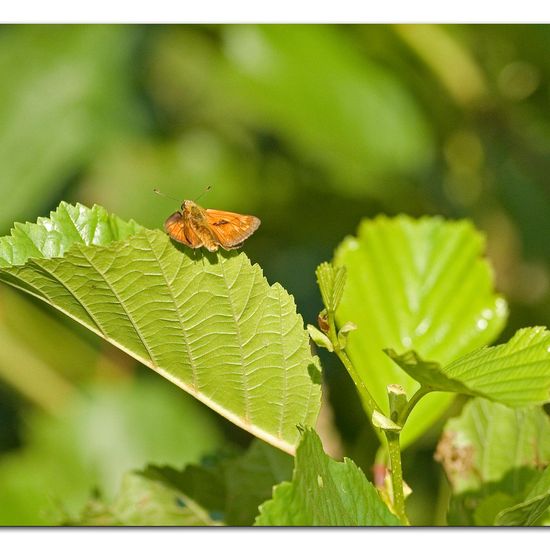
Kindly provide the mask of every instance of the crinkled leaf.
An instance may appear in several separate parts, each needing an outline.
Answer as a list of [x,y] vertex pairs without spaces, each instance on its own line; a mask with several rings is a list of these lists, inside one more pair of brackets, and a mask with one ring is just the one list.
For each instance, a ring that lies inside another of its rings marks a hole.
[[479,349],[443,367],[436,363],[422,360],[412,351],[399,356],[391,350],[386,350],[387,354],[406,372],[424,386],[433,390],[455,392],[485,397],[515,407],[544,403],[550,399],[550,332],[542,327],[520,329],[507,343],[497,346]]
[[122,222],[99,207],[90,208],[62,204],[49,220],[18,226],[11,236],[0,239],[4,267],[0,268],[0,280],[35,296],[61,311],[156,371],[244,429],[292,454],[299,436],[296,424],[314,424],[320,406],[320,385],[311,379],[310,372],[315,365],[310,349],[308,337],[291,296],[278,284],[269,286],[258,265],[252,265],[244,252],[210,253],[176,246],[163,232],[146,230],[133,223]]
[[343,463],[335,461],[324,453],[320,439],[313,429],[306,429],[296,453],[294,473],[291,482],[283,482],[274,489],[272,499],[261,506],[255,525],[272,526],[380,526],[399,525],[399,521],[389,510],[379,496],[378,492],[352,460],[346,458]]
[[[445,221],[438,217],[415,220],[403,215],[393,218],[381,216],[361,223],[357,237],[347,237],[336,250],[334,264],[347,267],[347,279],[341,303],[336,313],[337,322],[341,325],[351,320],[359,328],[349,336],[346,351],[376,400],[387,412],[386,386],[395,382],[403,386],[409,395],[418,388],[418,384],[405,373],[384,354],[383,349],[392,348],[399,354],[413,348],[420,356],[442,364],[447,364],[461,356],[494,340],[501,330],[507,315],[506,303],[494,292],[491,268],[483,257],[484,239],[468,221]],[[413,411],[402,433],[402,444],[407,445],[440,416],[452,398],[450,394],[434,393],[423,398]]]
[[52,212],[49,218],[38,218],[37,223],[16,223],[9,236],[0,238],[0,267],[7,267],[23,265],[31,258],[56,258],[64,256],[70,247],[78,243],[86,245],[107,245],[115,241],[123,240],[143,229],[132,220],[127,222],[109,213],[100,206],[95,205],[90,209],[80,204],[72,205],[62,202],[56,211]]

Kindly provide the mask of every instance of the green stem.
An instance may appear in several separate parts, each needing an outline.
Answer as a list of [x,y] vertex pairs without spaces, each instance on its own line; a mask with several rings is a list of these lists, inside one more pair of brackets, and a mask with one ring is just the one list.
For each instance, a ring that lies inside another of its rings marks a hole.
[[335,354],[336,354],[350,375],[363,400],[370,421],[375,410],[381,412],[380,408],[366,386],[344,349],[341,348],[337,335],[334,316],[334,312],[328,311],[328,317],[329,329],[328,336],[333,346]]
[[[385,430],[384,434],[386,438],[390,467],[393,497],[393,505],[395,513],[404,525],[410,525],[405,509],[405,500],[404,496],[399,433]],[[329,327],[327,335],[332,343],[334,351],[350,375],[361,396],[370,420],[374,411],[382,412],[380,408],[364,383],[344,349],[341,348],[336,329],[334,312],[330,310],[326,313]],[[421,388],[413,396],[402,413],[399,424],[403,425],[416,403],[427,391]]]
[[405,501],[403,487],[403,479],[401,461],[401,456],[399,438],[399,433],[388,431],[384,431],[388,446],[388,451],[390,463],[390,470],[393,492],[393,504],[395,513],[404,525],[410,525],[405,509]]

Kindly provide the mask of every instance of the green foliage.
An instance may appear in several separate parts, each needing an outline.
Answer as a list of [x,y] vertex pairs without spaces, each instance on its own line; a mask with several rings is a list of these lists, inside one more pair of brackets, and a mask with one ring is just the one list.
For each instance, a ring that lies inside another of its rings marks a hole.
[[[92,491],[96,489],[109,500],[113,498],[125,473],[132,468],[144,468],[148,462],[165,462],[181,465],[197,461],[203,454],[215,451],[222,443],[222,436],[210,411],[165,381],[151,377],[116,384],[112,382],[85,386],[85,393],[73,395],[55,416],[44,416],[35,411],[25,414],[25,448],[0,456],[0,525],[54,525],[80,512]],[[166,437],[158,426],[163,425],[173,435]]]
[[[262,25],[258,26],[228,26],[223,29],[222,38],[226,58],[221,60],[217,76],[225,81],[231,75],[233,81],[229,91],[237,94],[236,108],[246,109],[246,117],[267,124],[286,139],[300,154],[317,162],[335,175],[339,185],[345,185],[353,194],[364,193],[366,189],[360,174],[365,171],[377,173],[387,170],[390,164],[393,171],[420,167],[431,155],[431,138],[418,107],[399,82],[380,65],[367,61],[354,51],[348,38],[337,28],[314,26]],[[376,188],[376,179],[372,177],[371,185]],[[330,154],[319,155],[320,150]]]
[[543,327],[534,327],[519,330],[508,343],[497,346],[476,350],[443,367],[435,363],[423,361],[412,351],[399,356],[391,350],[386,350],[387,354],[406,372],[429,390],[453,392],[482,396],[515,407],[546,403],[550,398],[550,332]]
[[35,215],[42,209],[36,202],[37,195],[43,200],[53,200],[74,172],[87,163],[116,135],[126,132],[134,125],[131,121],[134,102],[130,95],[130,80],[128,70],[136,34],[132,29],[105,25],[74,25],[60,26],[53,29],[39,25],[23,25],[3,29],[0,38],[0,80],[6,84],[0,87],[0,188],[3,192],[3,202],[0,217],[0,231],[4,231],[16,220]]
[[[495,522],[508,525],[507,521],[527,521],[532,512],[532,520],[546,502],[546,473],[541,477],[540,468],[550,463],[550,419],[539,407],[519,408],[514,409],[477,397],[465,406],[461,415],[448,421],[439,444],[436,458],[442,462],[452,487],[453,497],[450,505],[449,520],[450,524],[469,525],[491,525]],[[530,492],[529,487],[536,484]]]
[[544,471],[538,478],[534,486],[521,503],[501,511],[496,518],[496,525],[505,526],[529,526],[534,525],[543,515],[547,513],[550,507],[550,467],[547,467]]
[[[329,455],[351,457],[366,472],[371,470],[386,502],[397,497],[386,468],[386,456],[367,423],[370,419],[392,438],[396,458],[402,419],[407,418],[402,444],[416,443],[403,453],[403,476],[412,489],[406,512],[414,525],[444,524],[446,488],[438,486],[438,467],[432,459],[446,404],[455,392],[482,394],[513,405],[514,409],[476,398],[464,411],[451,446],[445,465],[474,462],[463,476],[448,473],[453,485],[449,522],[464,525],[549,525],[547,419],[539,408],[522,409],[523,404],[548,400],[545,336],[520,327],[545,324],[550,314],[547,173],[550,127],[546,85],[550,77],[548,25],[295,25],[40,26],[4,25],[0,34],[0,235],[15,223],[46,215],[62,200],[100,205],[140,224],[126,223],[96,207],[97,232],[87,221],[87,210],[59,211],[34,226],[16,224],[13,238],[0,240],[0,270],[18,288],[0,287],[0,516],[6,524],[74,523],[94,485],[100,490],[81,519],[90,524],[250,524],[274,485],[289,477],[290,457],[257,442],[244,457],[237,454],[182,467],[222,443],[206,409],[121,351],[83,325],[46,304],[35,288],[7,274],[13,262],[27,274],[31,264],[51,293],[59,284],[38,266],[47,256],[57,266],[57,256],[130,242],[143,244],[144,227],[156,228],[177,206],[151,194],[154,186],[179,199],[196,198],[209,185],[213,190],[199,200],[203,206],[254,214],[262,218],[262,229],[246,242],[246,253],[270,281],[279,281],[295,299],[316,345],[335,351],[323,366],[323,388],[328,406],[319,417],[318,430]],[[352,234],[359,219],[402,212],[417,219],[364,222],[377,236],[356,237],[357,250],[342,251],[332,267],[348,271],[341,307],[350,311],[328,325],[329,310],[317,319],[320,306],[314,268],[329,258],[343,235]],[[492,277],[477,267],[485,249],[483,241],[465,222],[438,222],[419,217],[436,213],[451,219],[467,218],[487,235],[487,254],[495,269],[497,289],[509,300],[511,313],[502,346],[489,348],[504,325],[504,303],[494,295]],[[319,360],[304,349],[301,377],[312,389],[312,424],[321,380]],[[270,406],[281,406],[281,386],[260,380],[255,389]],[[225,382],[216,396],[240,389],[235,378],[210,363],[205,369]],[[212,414],[221,425],[230,449],[249,435]],[[85,299],[97,309],[112,298],[92,280]],[[184,264],[198,261],[211,271],[210,254],[182,252]],[[170,465],[129,473],[115,498],[123,471],[144,466],[148,462]],[[404,360],[413,378],[382,353],[388,347]],[[447,389],[419,399],[417,378],[431,388]],[[269,467],[271,450],[286,463],[284,471]],[[132,280],[125,293],[149,295]],[[174,480],[184,473],[191,486],[178,487]],[[132,332],[119,309],[122,333]],[[459,398],[446,414],[455,413],[466,398]],[[188,356],[178,347],[178,370]],[[250,454],[251,466],[236,466]],[[236,258],[220,253],[233,267]],[[461,437],[475,443],[461,448]],[[424,312],[433,314],[426,329]],[[208,377],[210,391],[219,385]],[[334,368],[337,357],[347,366]],[[369,413],[363,413],[357,391]]]
[[256,520],[256,525],[267,526],[385,526],[399,525],[398,519],[389,511],[376,490],[352,460],[346,458],[343,463],[335,461],[325,454],[319,436],[311,429],[306,429],[296,453],[294,474],[291,482],[285,482],[274,488],[273,499],[260,506],[260,514]]
[[[373,220],[365,220],[361,223],[357,237],[347,237],[335,251],[335,266],[346,266],[347,280],[341,303],[336,313],[336,320],[341,325],[351,320],[357,325],[357,331],[351,334],[346,350],[362,379],[368,386],[375,400],[387,411],[386,385],[396,383],[402,385],[410,396],[419,384],[407,376],[384,354],[383,349],[392,348],[401,353],[413,349],[423,357],[445,364],[495,339],[503,326],[507,313],[505,301],[494,292],[492,272],[487,261],[481,257],[484,247],[484,239],[468,221],[445,221],[440,218],[425,218],[414,220],[406,216],[391,218],[380,216]],[[424,398],[414,410],[402,433],[404,447],[417,437],[440,416],[449,404],[451,395],[433,394]]]
[[[140,229],[136,224],[121,222],[98,207],[91,209],[62,203],[51,219],[18,227],[0,242],[5,267],[0,270],[0,279],[48,303],[184,389],[241,427],[291,453],[299,435],[295,425],[300,422],[313,423],[318,412],[320,387],[311,380],[308,368],[314,364],[301,317],[297,315],[292,298],[278,285],[269,286],[258,266],[251,265],[245,254],[236,252],[212,254],[179,249],[161,232]],[[110,246],[88,246],[92,243]]]
[[258,506],[271,496],[272,486],[290,478],[292,474],[292,460],[290,456],[256,439],[245,453],[227,452],[203,457],[201,465],[191,464],[181,471],[168,466],[148,466],[145,470],[128,474],[118,496],[111,504],[105,499],[95,498],[88,503],[79,516],[70,522],[75,525],[187,525],[220,525],[243,526],[252,525],[258,512]]
[[477,350],[453,362],[444,369],[450,377],[461,380],[467,385],[493,399],[514,407],[547,402],[550,398],[550,332],[543,327],[532,327],[519,330],[507,343],[498,346]]
[[90,209],[82,205],[69,205],[62,202],[56,211],[51,213],[49,218],[39,218],[35,224],[29,223],[22,224],[16,223],[9,236],[0,238],[0,267],[7,267],[24,265],[31,258],[54,258],[63,257],[68,250],[75,244],[94,245],[107,245],[115,241],[123,240],[128,237],[137,233],[141,228],[134,221],[126,222],[115,216],[108,213],[102,208],[96,205]]
[[346,271],[344,267],[336,268],[324,261],[316,270],[316,275],[323,302],[328,312],[332,313],[336,311],[341,301],[345,285],[346,277]]
[[112,504],[106,505],[99,499],[90,501],[78,519],[65,521],[64,525],[95,526],[213,526],[222,524],[210,516],[207,511],[194,502],[186,495],[172,486],[160,480],[153,479],[140,473],[131,472],[124,477],[121,490]]

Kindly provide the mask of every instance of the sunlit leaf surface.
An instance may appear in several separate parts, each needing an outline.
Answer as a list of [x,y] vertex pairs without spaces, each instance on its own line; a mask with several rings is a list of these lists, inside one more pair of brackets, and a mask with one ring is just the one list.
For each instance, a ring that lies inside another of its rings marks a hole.
[[462,393],[484,397],[515,407],[545,403],[550,400],[550,332],[543,327],[532,327],[519,330],[507,343],[497,346],[479,349],[460,358],[449,365],[441,366],[437,363],[422,361],[415,352],[407,352],[399,357],[391,350],[386,350],[387,354],[407,373],[427,388],[434,390]]
[[258,265],[252,265],[244,253],[238,252],[212,254],[177,247],[162,232],[146,230],[131,222],[125,223],[96,206],[92,209],[62,203],[50,219],[42,219],[36,224],[17,225],[11,236],[0,239],[1,280],[37,297],[63,312],[184,389],[233,422],[270,443],[292,453],[299,436],[296,424],[313,424],[319,408],[320,386],[312,381],[309,371],[315,368],[308,337],[293,300],[279,284],[268,285]]
[[[494,292],[491,268],[483,257],[484,239],[468,221],[445,221],[438,217],[415,220],[406,216],[391,218],[380,216],[373,220],[364,220],[360,225],[357,237],[347,237],[336,250],[334,263],[347,267],[347,279],[341,304],[336,313],[338,323],[354,322],[358,328],[349,337],[346,349],[357,369],[381,407],[387,412],[386,385],[400,383],[410,395],[419,385],[385,355],[382,349],[391,348],[401,353],[412,349],[427,360],[445,364],[495,339],[502,328],[507,315],[505,301]],[[447,408],[452,395],[431,394],[420,401],[403,429],[402,440],[405,446],[425,430]]]

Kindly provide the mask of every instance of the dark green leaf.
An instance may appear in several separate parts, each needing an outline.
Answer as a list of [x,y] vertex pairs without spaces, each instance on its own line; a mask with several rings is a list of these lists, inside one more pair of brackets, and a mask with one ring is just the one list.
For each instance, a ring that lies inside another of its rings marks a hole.
[[256,439],[244,455],[234,457],[230,456],[216,460],[212,465],[189,465],[182,473],[168,467],[149,467],[144,474],[152,479],[160,479],[189,496],[194,501],[218,517],[223,517],[224,523],[235,526],[251,526],[258,512],[258,506],[271,496],[273,486],[291,477],[293,460],[290,456]]
[[150,461],[184,465],[199,460],[201,456],[218,448],[223,440],[215,422],[215,415],[166,381],[150,375],[131,382],[103,384],[85,387],[86,395],[76,395],[54,417],[36,412],[24,416],[26,429],[23,434],[26,444],[22,449],[0,456],[0,525],[54,525],[80,511],[89,498],[92,489],[97,488],[109,503],[114,498],[124,474],[130,469],[143,468]]
[[547,511],[550,506],[550,467],[547,467],[537,480],[534,486],[521,503],[501,511],[496,518],[496,525],[503,525],[526,526],[534,525],[541,516]]

